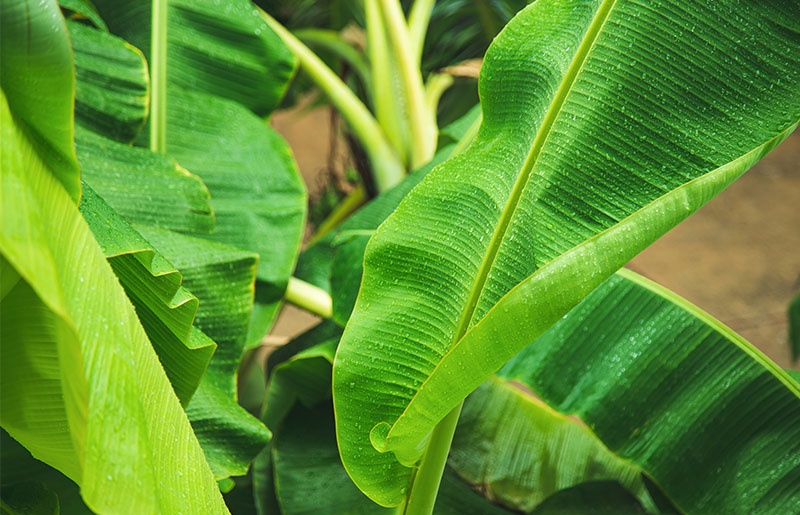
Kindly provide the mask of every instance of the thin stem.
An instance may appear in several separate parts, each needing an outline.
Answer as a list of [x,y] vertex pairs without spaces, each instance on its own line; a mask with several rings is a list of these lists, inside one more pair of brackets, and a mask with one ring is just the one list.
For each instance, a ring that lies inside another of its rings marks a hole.
[[151,92],[150,129],[150,150],[159,153],[166,153],[166,141],[167,111],[166,107],[167,65],[167,0],[152,0],[151,9],[151,80],[152,88]]
[[286,300],[299,307],[325,318],[332,318],[332,300],[329,294],[325,291],[318,287],[294,277],[290,277],[285,296]]
[[367,91],[371,91],[371,79],[369,71],[369,67],[362,53],[344,40],[338,32],[333,30],[325,29],[308,28],[296,30],[294,33],[296,37],[306,44],[312,47],[319,47],[328,50],[347,63],[362,81]]
[[307,246],[310,246],[317,242],[338,226],[355,211],[365,203],[368,197],[363,184],[360,184],[338,204],[330,214],[319,226],[317,230],[307,242]]
[[423,83],[420,69],[413,55],[409,32],[398,0],[380,0],[382,13],[400,72],[400,76],[403,82],[403,90],[406,97],[409,119],[409,127],[411,139],[411,169],[416,169],[430,160],[435,152],[437,137],[437,129],[435,121],[435,115],[428,110],[425,100]]
[[436,0],[415,0],[410,12],[408,22],[411,48],[417,67],[421,62],[421,56],[428,27],[432,11]]
[[257,7],[259,13],[270,28],[280,37],[312,79],[328,97],[347,121],[352,132],[364,147],[370,161],[377,186],[380,191],[384,191],[399,182],[405,175],[405,170],[379,124],[364,105],[339,77],[317,56],[299,40],[268,14]]
[[433,73],[429,75],[425,88],[426,102],[430,111],[434,113],[438,112],[438,107],[440,99],[443,93],[453,84],[454,80],[452,76],[448,74]]
[[404,513],[410,515],[424,515],[433,513],[433,510],[444,469],[463,403],[463,401],[448,414],[434,429],[419,466],[414,477]]

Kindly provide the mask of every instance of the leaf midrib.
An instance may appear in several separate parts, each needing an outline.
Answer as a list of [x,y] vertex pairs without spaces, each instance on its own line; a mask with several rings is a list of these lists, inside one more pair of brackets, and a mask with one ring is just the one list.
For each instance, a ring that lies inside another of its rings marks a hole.
[[568,68],[566,73],[535,137],[519,175],[514,185],[499,222],[480,267],[474,284],[471,290],[455,335],[454,343],[458,341],[468,330],[481,295],[506,233],[534,167],[549,136],[552,128],[579,74],[585,63],[590,51],[602,30],[617,0],[604,0],[597,12]]

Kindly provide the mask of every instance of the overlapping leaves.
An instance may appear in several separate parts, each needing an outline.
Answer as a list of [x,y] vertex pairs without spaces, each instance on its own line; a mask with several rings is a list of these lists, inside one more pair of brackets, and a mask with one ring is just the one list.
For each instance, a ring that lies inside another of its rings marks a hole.
[[734,180],[785,137],[800,118],[798,44],[792,28],[797,7],[773,5],[764,10],[730,1],[709,5],[666,2],[657,8],[626,1],[574,1],[566,4],[539,1],[519,14],[493,43],[484,63],[480,84],[484,124],[469,150],[433,170],[376,232],[367,247],[363,285],[334,365],[334,396],[339,444],[346,468],[358,486],[381,505],[399,505],[411,481],[411,468],[425,450],[426,436],[447,413],[503,363],[547,329],[628,260]]

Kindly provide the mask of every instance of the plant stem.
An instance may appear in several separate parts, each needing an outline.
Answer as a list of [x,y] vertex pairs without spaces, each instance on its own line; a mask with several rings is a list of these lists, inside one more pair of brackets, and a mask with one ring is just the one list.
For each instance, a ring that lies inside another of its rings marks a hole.
[[371,79],[367,62],[362,53],[345,41],[337,31],[327,29],[307,28],[294,31],[295,36],[303,42],[313,48],[316,46],[327,50],[344,60],[362,81],[367,91],[371,91]]
[[166,141],[167,111],[166,107],[167,67],[167,0],[152,0],[151,9],[151,50],[150,54],[151,62],[151,105],[149,126],[150,130],[150,150],[161,154],[166,153]]
[[397,73],[393,57],[389,50],[386,27],[377,0],[365,0],[365,13],[367,32],[367,49],[369,56],[373,88],[371,100],[378,121],[405,166],[409,159],[409,129],[403,115],[404,111],[404,96],[397,88],[401,81]]
[[411,169],[416,169],[430,160],[435,152],[437,137],[437,131],[435,113],[430,112],[425,101],[424,88],[420,69],[414,57],[408,29],[398,0],[379,0],[383,16],[403,82],[403,88],[406,98],[409,117],[409,128],[411,139],[410,153],[411,157],[410,165]]
[[351,130],[364,147],[368,155],[379,191],[384,191],[399,182],[405,175],[405,170],[379,124],[364,105],[339,77],[316,55],[278,22],[260,8],[256,7],[261,16],[270,28],[276,33],[295,56],[311,78],[323,91],[347,121]]
[[294,277],[290,277],[284,298],[289,302],[301,308],[325,318],[332,318],[332,300],[329,294],[325,291],[318,287]]
[[448,414],[434,429],[413,480],[404,513],[408,515],[425,515],[433,513],[433,510],[444,469],[463,403],[463,401]]
[[317,242],[351,215],[351,214],[365,203],[368,197],[363,184],[358,184],[358,186],[339,203],[325,220],[321,223],[316,231],[307,242],[307,246],[310,246]]
[[411,48],[417,67],[421,62],[421,56],[428,27],[435,0],[415,0],[410,12],[408,22]]

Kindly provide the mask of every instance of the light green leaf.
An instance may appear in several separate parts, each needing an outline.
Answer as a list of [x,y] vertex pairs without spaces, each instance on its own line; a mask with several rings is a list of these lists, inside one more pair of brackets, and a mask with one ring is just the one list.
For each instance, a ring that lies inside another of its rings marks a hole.
[[55,0],[45,0],[32,5],[31,1],[1,0],[0,5],[0,85],[19,126],[24,126],[29,132],[28,137],[52,172],[59,180],[76,203],[80,196],[80,173],[76,159],[73,142],[73,103],[75,95],[75,82],[69,37],[63,17]]
[[403,502],[415,464],[424,453],[429,433],[468,394],[626,262],[732,182],[791,132],[800,117],[800,41],[796,36],[797,6],[756,7],[736,2],[666,2],[657,10],[637,2],[579,0],[563,3],[544,0],[524,9],[493,42],[483,64],[480,86],[484,122],[472,147],[432,171],[375,233],[367,248],[361,293],[341,343],[334,367],[334,396],[339,444],[346,469],[359,487],[378,503],[392,507]]
[[29,449],[35,457],[55,467],[79,484],[84,501],[96,512],[184,512],[227,513],[225,505],[187,419],[131,305],[68,192],[47,167],[28,138],[29,130],[15,123],[3,93],[0,111],[2,134],[2,168],[0,172],[0,249],[5,267],[12,266],[21,277],[0,303],[1,396],[0,419],[5,430]]
[[73,14],[68,17],[68,20],[76,20],[87,19],[93,23],[98,28],[107,32],[108,29],[105,23],[99,16],[96,9],[89,0],[59,0],[59,4],[62,8],[73,12]]
[[482,486],[490,497],[505,505],[524,512],[530,511],[555,492],[587,481],[617,480],[638,497],[652,512],[655,508],[641,478],[641,470],[613,454],[584,426],[552,410],[539,400],[524,392],[518,387],[498,378],[491,378],[470,395],[465,402],[454,438],[448,464],[467,482]]
[[134,140],[147,119],[149,104],[149,81],[147,65],[141,52],[123,40],[108,33],[71,20],[67,23],[75,59],[76,81],[75,120],[76,125],[120,142],[129,143]]
[[[236,101],[260,115],[267,115],[277,106],[295,69],[294,58],[277,37],[257,15],[254,6],[246,0],[229,0],[222,4],[213,0],[169,0],[167,17],[167,45],[168,79],[170,84]],[[147,57],[150,53],[151,37],[150,31],[151,21],[150,2],[135,0],[94,0],[99,12],[112,31],[142,50]]]
[[562,320],[504,366],[498,374],[506,380],[523,382],[557,411],[578,415],[616,455],[638,466],[655,481],[681,511],[697,513],[793,513],[800,508],[800,386],[760,352],[723,325],[669,291],[625,269],[594,291]]
[[137,315],[150,340],[181,403],[185,406],[196,390],[216,348],[216,344],[192,325],[198,308],[198,299],[181,286],[182,277],[179,271],[161,255],[84,182],[80,210],[136,310]]
[[76,149],[84,178],[114,209],[131,223],[151,225],[183,232],[210,233],[214,228],[214,214],[210,203],[208,190],[200,179],[183,168],[170,158],[144,149],[128,146],[78,128],[76,132]]
[[199,306],[194,324],[219,345],[198,388],[185,410],[215,476],[219,479],[246,473],[250,463],[269,441],[271,434],[263,424],[238,405],[236,398],[236,372],[248,331],[249,318],[253,305],[253,286],[257,258],[254,254],[219,243],[146,226],[136,226],[137,230],[163,254],[183,275],[183,285],[199,299]]

